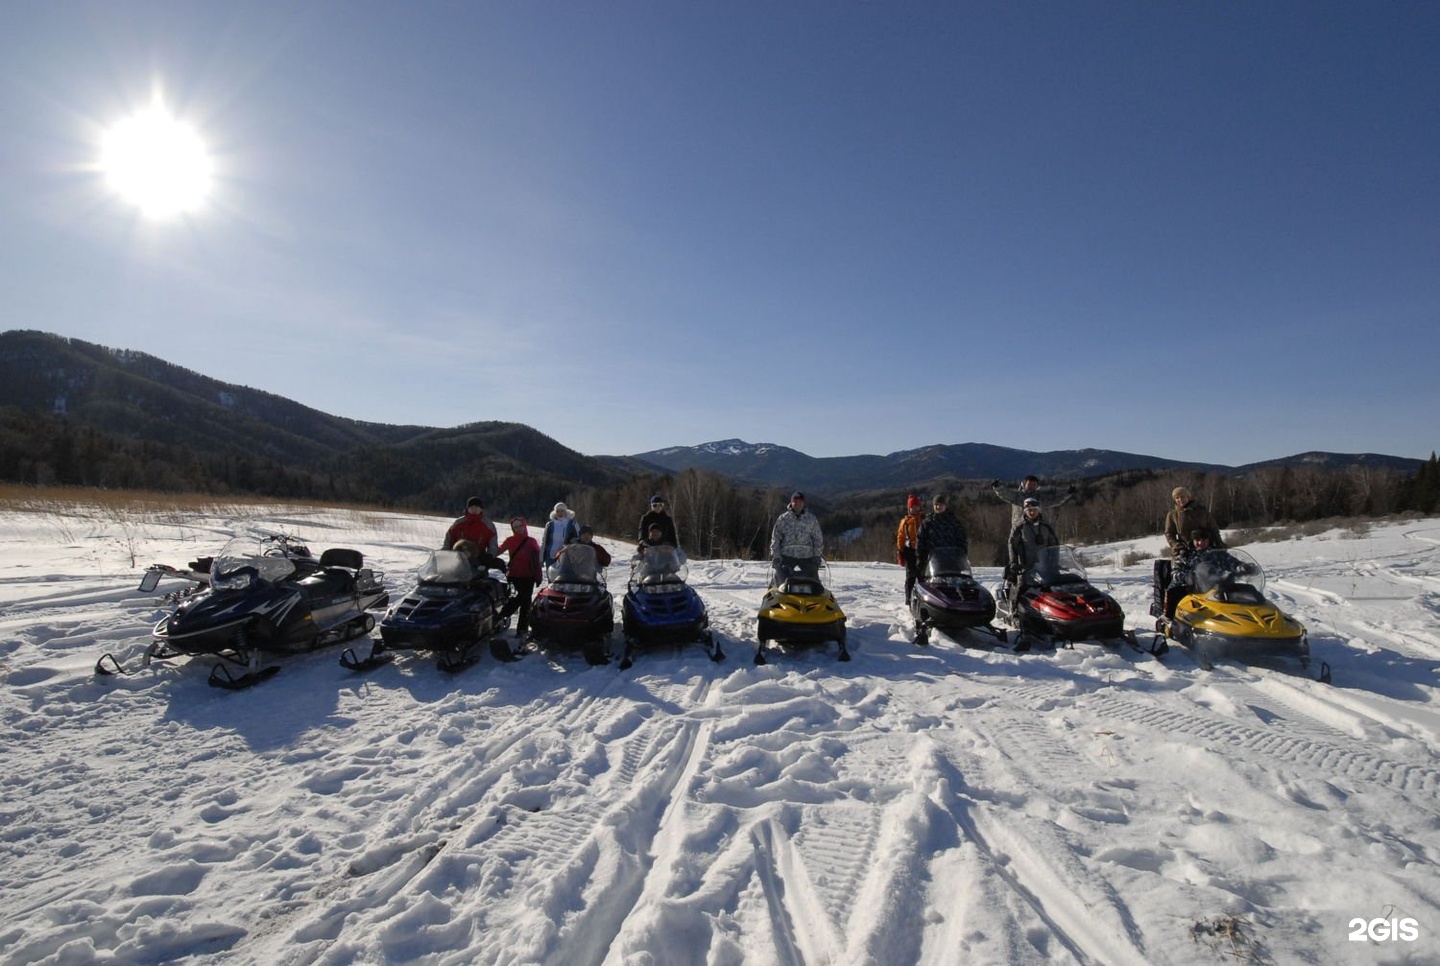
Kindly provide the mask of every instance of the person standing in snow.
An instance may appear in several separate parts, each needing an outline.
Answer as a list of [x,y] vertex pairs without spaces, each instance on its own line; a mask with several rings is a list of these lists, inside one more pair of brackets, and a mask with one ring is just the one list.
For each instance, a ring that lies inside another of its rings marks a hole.
[[486,520],[482,500],[478,497],[471,497],[467,502],[465,515],[455,520],[446,532],[442,546],[446,550],[454,549],[456,543],[461,540],[469,540],[485,553],[494,557],[498,546],[496,532]]
[[777,572],[788,572],[797,568],[806,575],[818,579],[823,550],[823,534],[817,518],[807,510],[805,495],[797,490],[792,496],[786,510],[779,516],[773,528],[770,549],[773,566]]
[[543,568],[547,572],[564,546],[578,538],[578,529],[573,512],[569,510],[564,502],[556,502],[543,532],[541,543]]
[[937,493],[932,502],[933,514],[921,524],[917,539],[917,566],[920,573],[924,574],[930,555],[937,549],[955,548],[968,555],[968,535],[962,523],[947,507],[946,496]]
[[499,547],[499,552],[508,552],[510,556],[507,574],[513,592],[502,610],[502,618],[517,614],[516,637],[523,637],[528,629],[530,612],[534,591],[543,576],[540,548],[536,540],[528,534],[528,524],[525,516],[517,515],[511,518],[512,533]]
[[1024,518],[1023,508],[1027,500],[1036,500],[1044,510],[1052,510],[1073,499],[1077,492],[1076,487],[1072,486],[1062,492],[1057,486],[1042,487],[1039,478],[1034,475],[1027,475],[1013,491],[1002,489],[1002,482],[994,479],[990,484],[995,496],[1012,505],[1010,528],[1012,532],[1020,525]]
[[1042,520],[1042,507],[1037,499],[1027,497],[1022,506],[1023,520],[1012,532],[1009,541],[1009,561],[1005,573],[1007,580],[1012,581],[1011,600],[1012,613],[1018,603],[1026,574],[1039,563],[1042,549],[1061,545],[1058,536],[1048,522]]
[[1172,560],[1178,560],[1193,551],[1194,547],[1189,535],[1196,529],[1206,530],[1211,536],[1211,543],[1216,547],[1224,547],[1219,529],[1210,510],[1194,501],[1193,495],[1188,488],[1180,486],[1171,491],[1175,506],[1166,516],[1164,535],[1171,552]]
[[678,548],[678,536],[674,520],[667,511],[667,503],[662,495],[656,494],[651,497],[648,511],[640,518],[637,540],[642,544],[648,540],[651,526],[660,526],[664,541]]
[[896,562],[905,568],[904,596],[906,605],[910,604],[915,583],[920,571],[918,548],[919,532],[924,521],[922,502],[916,494],[910,494],[907,500],[905,515],[900,522],[896,534]]

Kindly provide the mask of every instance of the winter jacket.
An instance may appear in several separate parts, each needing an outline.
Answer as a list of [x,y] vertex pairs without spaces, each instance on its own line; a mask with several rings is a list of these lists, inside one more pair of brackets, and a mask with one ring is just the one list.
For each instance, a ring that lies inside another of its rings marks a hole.
[[907,555],[907,551],[915,551],[918,546],[918,535],[925,518],[923,513],[911,513],[907,512],[900,522],[896,534],[896,542],[897,562],[902,562]]
[[1064,491],[1052,486],[1041,486],[1031,492],[1017,486],[1014,490],[1005,490],[998,486],[992,486],[993,491],[998,498],[1012,505],[1011,520],[1011,531],[1019,525],[1023,518],[1023,503],[1025,499],[1036,499],[1040,504],[1043,512],[1056,508],[1073,499],[1074,495],[1073,491]]
[[968,536],[961,521],[948,509],[937,512],[920,526],[917,539],[918,561],[922,571],[932,552],[937,549],[946,548],[957,548],[968,554]]
[[527,533],[509,535],[498,547],[498,553],[510,553],[510,561],[506,573],[512,580],[523,579],[538,581],[542,580],[542,573],[540,547],[536,540]]
[[778,518],[772,531],[771,548],[772,560],[783,557],[804,558],[820,558],[823,554],[823,536],[818,518],[807,509],[798,514],[792,509],[787,509]]
[[[598,544],[592,542],[587,545],[592,547],[594,551],[597,566],[601,568],[608,567],[612,562],[612,556],[607,550]],[[575,543],[579,543],[578,539]],[[562,548],[562,554],[564,549]]]
[[543,565],[547,568],[553,563],[561,548],[578,538],[578,529],[573,512],[565,511],[563,517],[559,518],[553,510],[544,529],[541,545]]
[[1052,527],[1041,518],[1024,521],[1012,531],[1009,543],[1010,551],[1010,570],[1013,575],[1023,574],[1039,561],[1041,548],[1061,545],[1058,537]]
[[462,539],[471,541],[484,552],[493,555],[497,552],[497,538],[495,530],[485,519],[484,512],[467,514],[455,520],[446,532],[442,549],[453,549],[455,543]]
[[662,543],[668,543],[673,546],[679,547],[678,536],[673,518],[667,512],[651,510],[645,513],[640,520],[637,540],[643,542],[647,541],[650,526],[657,523],[662,529]]
[[1193,548],[1190,537],[1191,532],[1196,529],[1207,529],[1210,533],[1213,547],[1220,548],[1224,546],[1220,533],[1213,516],[1208,509],[1192,499],[1184,505],[1173,508],[1166,516],[1164,535],[1171,552],[1172,558],[1189,553]]

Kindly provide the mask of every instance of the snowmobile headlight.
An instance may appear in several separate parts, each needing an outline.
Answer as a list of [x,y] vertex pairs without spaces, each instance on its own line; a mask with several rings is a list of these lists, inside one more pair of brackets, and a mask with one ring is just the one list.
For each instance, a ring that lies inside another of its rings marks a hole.
[[234,571],[212,575],[210,582],[213,589],[221,591],[240,591],[249,589],[257,580],[258,576],[254,568],[246,567]]

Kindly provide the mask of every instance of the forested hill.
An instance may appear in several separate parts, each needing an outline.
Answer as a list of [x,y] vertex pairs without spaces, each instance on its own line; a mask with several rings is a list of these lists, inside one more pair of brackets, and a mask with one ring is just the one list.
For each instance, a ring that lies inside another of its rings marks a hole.
[[[669,477],[699,473],[725,480],[726,500],[771,514],[788,491],[803,487],[834,507],[893,509],[910,489],[929,491],[1036,473],[1048,479],[1098,482],[1126,474],[1239,475],[1280,467],[1341,473],[1354,469],[1410,476],[1422,461],[1374,455],[1305,454],[1234,469],[1093,449],[1041,454],[982,444],[939,445],[881,456],[814,458],[784,447],[733,440],[622,457],[587,457],[522,424],[483,421],[448,429],[363,422],[327,414],[268,392],[224,383],[150,356],[32,331],[0,332],[0,482],[265,495],[367,503],[448,513],[476,493],[498,512],[538,513],[560,499],[586,498],[597,524],[606,519],[600,508],[614,502],[617,514],[628,514]],[[741,529],[755,531],[747,516]]]
[[0,481],[199,491],[229,491],[374,502],[438,511],[452,509],[483,483],[487,500],[510,506],[543,507],[576,484],[603,486],[623,481],[628,473],[573,451],[525,425],[501,422],[480,422],[450,429],[370,423],[329,415],[273,394],[215,380],[142,353],[114,349],[34,331],[0,332]]

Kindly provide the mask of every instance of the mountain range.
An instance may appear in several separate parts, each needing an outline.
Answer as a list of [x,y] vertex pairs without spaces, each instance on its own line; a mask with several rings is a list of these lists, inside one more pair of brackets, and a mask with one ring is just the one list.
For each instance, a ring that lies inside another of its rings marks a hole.
[[914,487],[927,482],[946,479],[1016,481],[1029,474],[1053,480],[1074,480],[1136,470],[1182,470],[1239,475],[1272,466],[1309,466],[1332,469],[1355,465],[1415,472],[1421,460],[1375,454],[1345,454],[1310,452],[1238,467],[1176,460],[1109,450],[1091,449],[1035,452],[979,443],[936,445],[879,455],[816,458],[780,445],[729,439],[692,446],[677,446],[638,454],[632,458],[676,473],[691,468],[714,471],[738,481],[767,486],[810,488],[835,493]]
[[[1238,473],[1273,465],[1336,467],[1362,465],[1414,472],[1421,460],[1374,454],[1307,453],[1235,468],[1106,450],[1085,449],[1039,453],[979,443],[935,445],[887,454],[816,458],[784,446],[733,439],[659,449],[631,456],[586,456],[525,425],[507,422],[480,422],[444,428],[364,422],[324,413],[275,394],[219,381],[140,352],[110,348],[42,332],[17,330],[0,333],[0,411],[11,419],[48,420],[98,433],[114,447],[134,442],[169,448],[170,459],[221,458],[282,467],[320,478],[351,480],[346,493],[430,509],[455,506],[474,480],[484,480],[527,505],[576,486],[607,486],[647,473],[678,473],[691,468],[716,472],[741,483],[841,494],[917,486],[944,479],[1013,481],[1030,472],[1047,479],[1081,479],[1130,470],[1169,469]],[[12,476],[23,461],[9,451],[1,467]],[[11,451],[26,445],[19,430],[7,433]]]

